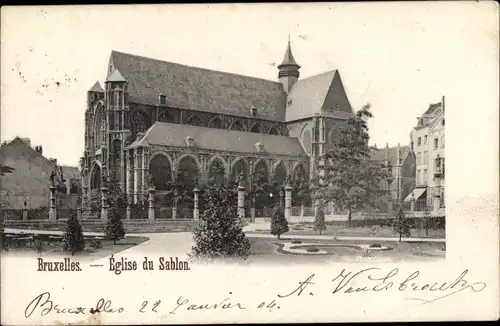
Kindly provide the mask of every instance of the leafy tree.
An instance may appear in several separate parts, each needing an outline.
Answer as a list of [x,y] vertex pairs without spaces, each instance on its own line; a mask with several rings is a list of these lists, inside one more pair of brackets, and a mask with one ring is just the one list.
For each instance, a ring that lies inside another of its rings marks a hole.
[[326,230],[325,218],[324,211],[324,201],[320,199],[319,204],[316,213],[314,223],[314,230],[319,232],[321,236],[322,232]]
[[397,215],[395,221],[394,219],[395,226],[394,224],[395,232],[395,233],[399,234],[399,242],[401,242],[402,237],[410,237],[411,235],[411,231],[409,221],[406,217],[402,208],[400,208]]
[[215,183],[207,186],[204,190],[204,194],[206,206],[198,224],[193,231],[194,243],[190,257],[201,259],[212,258],[241,258],[246,259],[250,253],[250,243],[243,231],[242,220],[237,216],[236,193],[234,187],[228,187],[227,185]]
[[76,216],[77,215],[72,214],[68,219],[66,225],[65,233],[63,237],[64,249],[66,251],[71,251],[72,255],[83,250],[85,246],[85,242],[84,240],[82,227]]
[[120,215],[120,203],[118,200],[113,202],[108,212],[108,219],[105,226],[105,233],[107,237],[113,240],[114,244],[116,244],[116,241],[122,239],[125,235],[125,231]]
[[289,231],[288,222],[285,217],[284,214],[282,207],[278,203],[273,211],[271,218],[271,226],[270,231],[272,235],[277,235],[279,241],[281,234],[285,233]]
[[374,206],[379,190],[380,181],[387,176],[385,171],[380,164],[370,160],[370,148],[368,144],[369,138],[367,120],[373,116],[369,110],[370,105],[366,105],[357,112],[355,116],[347,120],[344,124],[340,125],[340,138],[336,146],[321,158],[329,162],[325,172],[327,181],[323,187],[327,198],[333,201],[339,208],[348,210],[348,225],[351,226],[352,215],[352,211],[356,209],[361,209],[368,205]]

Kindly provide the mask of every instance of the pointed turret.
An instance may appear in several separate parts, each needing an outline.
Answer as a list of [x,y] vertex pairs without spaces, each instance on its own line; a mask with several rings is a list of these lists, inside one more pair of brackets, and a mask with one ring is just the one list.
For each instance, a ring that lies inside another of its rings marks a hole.
[[106,83],[111,82],[126,82],[126,80],[123,76],[118,69],[116,69],[110,74],[111,75],[107,78]]
[[104,90],[101,86],[99,82],[100,81],[96,81],[96,82],[93,86],[89,91],[89,92],[93,92],[102,93],[104,92]]
[[290,37],[289,37],[287,50],[283,59],[282,63],[278,66],[279,72],[278,76],[280,81],[283,85],[285,92],[288,94],[292,87],[299,77],[300,73],[299,72],[300,67],[293,56],[291,48]]

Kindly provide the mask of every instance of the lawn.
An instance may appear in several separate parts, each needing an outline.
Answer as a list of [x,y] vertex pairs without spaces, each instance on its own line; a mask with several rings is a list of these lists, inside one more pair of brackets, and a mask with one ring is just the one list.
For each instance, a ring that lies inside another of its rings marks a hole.
[[[115,243],[111,240],[101,240],[102,247],[98,248],[95,248],[90,245],[90,239],[86,239],[85,248],[82,252],[75,253],[75,257],[93,260],[103,258],[122,251],[149,240],[149,238],[141,236],[126,236],[125,239],[120,240]],[[10,247],[3,252],[12,255],[17,255],[23,253],[33,253],[38,255],[55,257],[59,256],[70,257],[71,253],[63,250],[63,241],[43,241],[44,245],[40,246],[44,249],[39,253],[37,249],[31,244],[26,243],[18,247]]]
[[[323,235],[338,236],[355,236],[378,237],[396,237],[399,236],[395,233],[393,228],[384,226],[358,227],[349,227],[340,225],[326,224],[327,229],[321,233]],[[314,230],[314,224],[311,222],[302,222],[300,223],[289,223],[289,231],[285,235],[319,235],[319,232]],[[425,229],[419,229],[415,228],[411,230],[411,237],[416,238],[445,238],[445,229],[429,229],[427,233]],[[269,225],[267,224],[260,225],[252,232],[265,234],[269,234]]]
[[[341,247],[327,248],[328,255],[305,255],[286,253],[281,250],[284,243],[289,243],[294,236],[286,236],[280,240],[269,238],[255,238],[249,237],[252,247],[252,253],[248,259],[250,263],[255,263],[276,264],[280,265],[287,264],[307,264],[316,263],[341,262],[375,261],[378,262],[419,260],[440,259],[444,258],[443,244],[424,242],[419,243],[393,242],[378,242],[376,243],[393,249],[389,251],[372,251],[368,253],[362,250],[358,250],[347,247]],[[335,244],[340,245],[371,244],[370,242],[362,241],[309,240],[303,240],[301,244],[314,243],[319,248],[323,245]]]

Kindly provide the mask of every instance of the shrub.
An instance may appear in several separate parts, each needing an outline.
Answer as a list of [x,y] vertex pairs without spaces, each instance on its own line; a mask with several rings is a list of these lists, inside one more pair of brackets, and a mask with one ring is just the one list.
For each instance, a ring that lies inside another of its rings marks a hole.
[[308,248],[307,247],[306,252],[319,252],[319,249],[315,247],[310,247],[312,248]]
[[325,220],[324,211],[324,204],[322,200],[321,200],[318,206],[314,222],[314,230],[319,232],[321,236],[322,232],[326,230]]
[[370,246],[368,247],[375,248],[381,248],[382,247],[381,244],[370,244]]
[[116,201],[111,208],[108,214],[108,219],[105,226],[105,233],[108,238],[112,240],[116,245],[116,241],[122,239],[125,235],[125,231],[119,212],[119,205]]
[[33,249],[40,255],[45,251],[46,251],[49,245],[48,242],[45,241],[40,239],[34,239],[32,245]]
[[288,222],[285,217],[281,205],[278,204],[273,211],[271,218],[271,222],[270,233],[273,235],[277,235],[277,238],[280,239],[281,234],[285,233],[289,231],[288,224]]
[[64,249],[66,251],[71,251],[72,255],[76,254],[75,253],[83,250],[85,245],[82,228],[76,216],[77,215],[71,215],[68,219],[66,223],[66,228],[64,236],[63,235]]
[[224,185],[217,184],[206,187],[204,194],[206,205],[204,212],[201,216],[198,224],[193,231],[194,241],[195,243],[192,249],[191,257],[200,259],[211,258],[241,258],[246,259],[250,253],[250,243],[243,231],[242,221],[238,216],[235,201],[236,197],[235,192]]
[[90,240],[90,246],[95,249],[99,249],[103,247],[102,243],[100,239],[94,239]]
[[300,244],[303,242],[299,240],[292,240],[291,243],[294,244]]
[[411,237],[411,232],[410,223],[408,219],[406,217],[403,210],[400,207],[400,209],[395,220],[394,221],[394,225],[395,233],[399,235],[399,239],[400,243],[403,236],[407,237]]

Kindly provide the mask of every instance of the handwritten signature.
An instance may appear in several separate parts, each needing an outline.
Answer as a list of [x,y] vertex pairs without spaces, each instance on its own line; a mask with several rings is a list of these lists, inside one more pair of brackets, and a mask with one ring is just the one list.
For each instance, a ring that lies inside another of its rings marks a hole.
[[[416,271],[405,277],[398,282],[396,279],[400,269],[395,268],[389,272],[384,274],[381,269],[376,267],[364,269],[356,272],[349,272],[344,269],[336,276],[331,280],[334,286],[332,294],[339,294],[337,293],[350,294],[364,292],[377,292],[393,290],[400,292],[411,292],[413,295],[427,293],[437,293],[430,299],[414,296],[405,299],[419,301],[423,304],[429,304],[453,295],[465,290],[469,290],[476,293],[484,290],[487,284],[483,282],[469,282],[465,278],[469,270],[465,270],[450,282],[443,282],[419,283],[418,279],[420,272]],[[298,287],[286,294],[279,294],[278,298],[285,298],[294,295],[300,296],[307,287],[312,291],[310,286],[315,284],[312,281],[316,274],[310,274],[305,281],[299,282]],[[364,285],[353,286],[362,282]],[[312,295],[314,293],[308,292]]]
[[55,304],[51,299],[51,294],[48,292],[44,292],[35,297],[27,306],[25,310],[25,317],[28,318],[38,309],[40,310],[40,315],[45,316],[50,313],[65,314],[95,314],[103,312],[108,313],[121,313],[124,311],[124,307],[116,308],[112,308],[112,304],[111,300],[106,300],[102,298],[98,300],[97,304],[93,307],[87,308],[89,307],[76,306],[78,307],[63,307],[58,304]]
[[[331,279],[332,287],[328,290],[333,295],[350,295],[371,292],[394,291],[410,294],[406,299],[417,301],[421,304],[430,304],[467,290],[474,293],[482,292],[487,287],[485,282],[472,282],[467,279],[469,271],[465,270],[455,277],[447,281],[424,282],[419,279],[420,271],[415,271],[408,275],[402,275],[397,267],[388,272],[374,267],[353,272],[343,269]],[[152,305],[147,301],[143,301],[141,306],[136,308],[139,313],[160,313],[162,320],[181,311],[232,310],[244,310],[252,308],[274,311],[279,309],[283,301],[290,297],[309,295],[314,295],[316,282],[315,280],[316,274],[311,274],[304,281],[300,281],[291,291],[279,294],[273,299],[251,303],[245,303],[234,301],[231,297],[232,292],[222,298],[211,303],[196,303],[186,297],[180,296],[172,306],[165,311],[161,300],[151,301]],[[25,317],[28,318],[37,312],[41,316],[45,316],[51,313],[62,314],[95,314],[100,313],[121,314],[126,308],[113,306],[112,300],[99,299],[95,305],[87,307],[82,306],[70,307],[64,307],[52,300],[50,292],[43,292],[34,298],[25,308]],[[325,286],[320,286],[318,290],[324,290]]]

